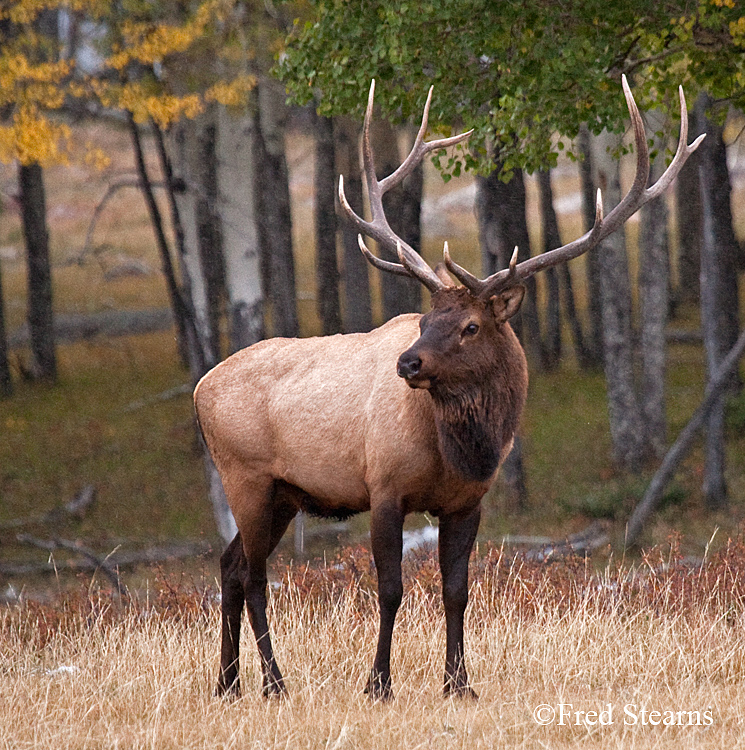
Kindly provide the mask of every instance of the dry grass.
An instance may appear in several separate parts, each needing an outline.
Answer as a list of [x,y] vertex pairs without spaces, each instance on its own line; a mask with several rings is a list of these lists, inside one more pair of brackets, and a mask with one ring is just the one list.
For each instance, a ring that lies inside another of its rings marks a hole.
[[[230,704],[211,696],[217,665],[219,613],[211,591],[164,585],[148,599],[122,608],[101,592],[49,606],[26,604],[0,612],[0,747],[306,748],[535,747],[736,747],[745,703],[743,632],[745,593],[745,550],[741,541],[730,544],[699,568],[690,569],[674,550],[651,553],[638,568],[617,564],[596,575],[579,560],[546,565],[508,558],[496,548],[474,556],[472,594],[467,620],[469,669],[481,699],[476,703],[441,698],[444,625],[438,593],[439,579],[434,559],[424,556],[408,564],[408,591],[397,623],[393,658],[396,699],[387,705],[371,704],[362,693],[376,638],[376,603],[368,555],[360,549],[347,550],[332,564],[319,567],[278,567],[269,605],[277,652],[292,695],[287,700],[267,702],[259,697],[258,660],[248,634],[244,646],[244,699]],[[532,714],[540,704],[573,706],[563,725],[539,726]],[[674,712],[678,726],[642,725],[641,709]],[[592,726],[577,718],[577,711],[609,711],[602,718],[613,723]]]

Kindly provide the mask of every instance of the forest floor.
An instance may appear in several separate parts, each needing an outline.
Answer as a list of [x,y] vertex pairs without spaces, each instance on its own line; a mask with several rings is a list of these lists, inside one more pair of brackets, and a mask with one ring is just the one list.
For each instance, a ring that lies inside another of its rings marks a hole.
[[[14,397],[0,404],[0,563],[59,563],[56,578],[19,575],[0,580],[0,596],[52,594],[66,585],[61,563],[81,556],[68,550],[44,551],[16,539],[19,530],[38,538],[54,536],[80,542],[101,557],[186,542],[217,550],[221,546],[206,498],[201,461],[195,437],[187,374],[179,364],[171,329],[129,336],[102,335],[59,345],[60,382],[54,386],[37,385],[16,377]],[[564,357],[558,371],[543,374],[532,367],[527,412],[522,424],[529,498],[525,508],[515,508],[499,483],[486,499],[480,542],[519,535],[561,539],[600,519],[609,541],[593,554],[598,565],[623,552],[624,523],[656,467],[634,477],[617,473],[612,466],[603,374],[579,372],[566,334]],[[99,144],[112,158],[102,171],[83,164],[48,169],[45,174],[53,261],[55,309],[61,314],[90,315],[112,311],[163,310],[168,302],[143,199],[134,187],[122,187],[102,210],[89,248],[83,247],[95,208],[111,186],[134,177],[128,133],[100,125],[79,128],[77,137]],[[671,533],[681,533],[683,553],[697,559],[727,541],[745,521],[745,398],[731,403],[728,420],[728,507],[714,514],[705,509],[701,489],[703,458],[698,446],[682,466],[644,536],[644,545],[664,543]],[[446,239],[455,260],[476,271],[480,265],[473,207],[474,183],[468,176],[445,183],[427,164],[424,215],[424,256],[434,264]],[[312,149],[309,137],[298,131],[288,139],[298,283],[298,301],[303,336],[318,334],[312,228]],[[13,167],[0,168],[3,211],[0,217],[0,249],[8,331],[21,327],[25,312],[25,270]],[[667,408],[671,441],[690,417],[703,396],[704,356],[701,345],[675,344],[669,347]],[[332,556],[340,543],[365,542],[368,520],[362,515],[342,527],[311,519],[306,526],[305,556]],[[553,174],[560,228],[567,240],[580,234],[577,168],[567,161]],[[57,516],[52,530],[39,519],[92,485],[97,500],[82,519]],[[215,553],[168,567],[213,581],[217,570]],[[527,180],[533,242],[540,240],[535,180]],[[587,298],[581,258],[573,268],[580,307],[584,312]],[[674,327],[694,331],[698,324],[695,310],[681,308]],[[146,588],[152,575],[146,567],[127,579],[135,587]],[[289,532],[278,553],[288,559],[294,554],[293,534]],[[29,355],[21,347],[12,352],[17,376]],[[738,181],[733,205],[745,205],[745,183]],[[745,211],[737,215],[739,237],[745,237]],[[416,517],[409,520],[410,529],[428,524],[431,519]],[[627,234],[633,249],[637,225],[631,220]],[[379,316],[377,274],[371,276]],[[17,519],[30,521],[21,528],[7,525]],[[631,251],[632,274],[636,275],[636,257]]]

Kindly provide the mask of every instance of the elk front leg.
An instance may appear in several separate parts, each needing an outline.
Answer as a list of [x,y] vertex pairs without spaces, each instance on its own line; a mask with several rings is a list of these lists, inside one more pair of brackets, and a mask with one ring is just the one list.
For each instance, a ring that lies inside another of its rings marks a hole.
[[443,600],[446,617],[446,658],[444,682],[444,694],[475,698],[479,697],[469,685],[464,658],[464,614],[468,599],[468,565],[470,555],[479,525],[481,509],[479,504],[474,510],[464,514],[455,514],[441,517],[439,525],[439,557],[443,586]]
[[403,513],[398,505],[393,503],[382,506],[373,506],[371,516],[371,538],[373,555],[377,570],[380,617],[380,627],[378,643],[374,662],[365,692],[374,699],[387,700],[392,699],[393,693],[391,685],[390,662],[391,641],[395,618],[403,596],[402,576],[401,572]]

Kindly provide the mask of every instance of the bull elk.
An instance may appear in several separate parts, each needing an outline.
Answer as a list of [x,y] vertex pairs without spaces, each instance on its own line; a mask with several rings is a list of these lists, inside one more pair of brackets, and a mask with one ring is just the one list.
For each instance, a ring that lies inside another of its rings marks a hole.
[[[439,552],[446,623],[445,695],[474,696],[464,661],[463,619],[468,597],[468,561],[480,521],[481,501],[511,447],[526,397],[528,377],[525,355],[508,321],[519,310],[524,294],[523,281],[539,271],[587,252],[622,224],[645,203],[663,193],[702,138],[687,146],[687,110],[681,88],[681,133],[676,155],[660,180],[648,188],[649,157],[643,123],[625,78],[623,87],[635,135],[637,166],[633,187],[604,219],[599,191],[594,225],[586,235],[564,246],[517,264],[515,253],[509,267],[481,280],[453,262],[445,244],[444,265],[463,286],[456,286],[448,273],[436,272],[392,230],[383,212],[382,195],[409,175],[427,153],[464,141],[471,133],[425,142],[431,89],[412,151],[394,173],[377,181],[369,133],[375,88],[371,85],[363,130],[363,160],[372,218],[366,222],[349,207],[340,178],[339,195],[342,213],[360,230],[359,245],[370,263],[384,271],[416,278],[431,292],[432,306],[428,314],[402,314],[369,333],[302,339],[273,338],[239,351],[207,373],[194,391],[195,407],[204,438],[220,474],[239,532],[221,557],[222,635],[218,693],[239,695],[239,641],[244,601],[260,654],[264,695],[284,694],[285,685],[273,653],[266,613],[266,560],[299,510],[326,517],[342,517],[369,510],[372,552],[377,570],[380,620],[378,645],[366,690],[373,698],[391,698],[390,649],[395,617],[402,598],[402,526],[407,513],[426,511],[439,518]],[[381,260],[367,251],[362,233],[396,251],[400,264]]]

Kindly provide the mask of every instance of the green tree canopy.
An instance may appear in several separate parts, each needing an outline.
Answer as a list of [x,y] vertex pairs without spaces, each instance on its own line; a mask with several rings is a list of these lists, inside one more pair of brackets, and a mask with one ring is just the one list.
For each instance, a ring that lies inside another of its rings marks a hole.
[[[389,118],[406,118],[420,112],[430,84],[437,89],[430,116],[432,126],[476,128],[469,145],[484,169],[490,167],[486,143],[497,143],[506,174],[517,166],[530,170],[555,164],[559,152],[576,136],[583,122],[594,131],[623,129],[627,116],[619,81],[622,73],[628,74],[644,107],[677,109],[676,85],[686,84],[689,96],[704,88],[715,97],[742,106],[745,102],[745,16],[732,0],[700,0],[697,6],[683,0],[628,0],[620,4],[599,0],[503,2],[496,0],[461,0],[412,2],[397,0],[314,0],[312,20],[296,24],[278,68],[292,95],[302,104],[316,97],[321,114],[361,112],[371,77],[379,81],[376,100]],[[474,167],[472,155],[464,154],[464,161]],[[457,171],[460,162],[449,164]]]

